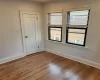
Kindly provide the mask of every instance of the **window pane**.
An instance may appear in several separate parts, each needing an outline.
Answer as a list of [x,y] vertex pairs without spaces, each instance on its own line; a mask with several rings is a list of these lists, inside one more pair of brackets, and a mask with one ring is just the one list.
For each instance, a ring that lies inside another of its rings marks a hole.
[[51,13],[50,16],[50,25],[62,25],[62,13]]
[[85,30],[83,29],[69,29],[68,32],[68,42],[72,43],[77,44],[83,45],[84,43],[85,34]]
[[61,41],[61,28],[50,28],[50,39],[53,40]]
[[89,10],[86,10],[82,11],[74,11],[70,12],[70,14],[69,25],[87,25],[88,17]]

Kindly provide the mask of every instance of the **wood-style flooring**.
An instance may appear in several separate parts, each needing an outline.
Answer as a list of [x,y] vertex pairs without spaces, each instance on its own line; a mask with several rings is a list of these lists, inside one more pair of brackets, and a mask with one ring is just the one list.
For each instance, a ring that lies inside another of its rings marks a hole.
[[13,61],[3,64],[0,65],[0,80],[100,80],[100,70],[95,68],[91,67],[90,66],[79,63],[72,60],[67,59],[56,55],[51,53],[45,52],[39,52],[41,53],[36,53],[32,55],[27,56],[23,58]]

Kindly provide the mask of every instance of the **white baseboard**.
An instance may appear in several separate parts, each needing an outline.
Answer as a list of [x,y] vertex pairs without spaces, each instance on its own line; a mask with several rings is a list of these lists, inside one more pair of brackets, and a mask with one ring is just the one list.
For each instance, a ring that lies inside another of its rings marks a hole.
[[23,54],[22,54],[20,55],[15,56],[4,58],[5,59],[0,59],[0,64],[1,64],[15,60],[23,57],[27,55]]
[[73,56],[63,53],[52,50],[48,49],[45,49],[45,51],[50,52],[63,57],[76,61],[90,66],[100,69],[100,64],[95,62],[84,59],[82,59],[78,57]]
[[[15,60],[26,56],[26,54],[22,53],[20,54],[22,55],[13,56],[1,59],[0,60],[0,64],[1,64]],[[45,51],[44,50],[44,48],[40,48],[37,52]]]
[[[46,50],[45,51],[50,52],[63,57],[76,61],[82,63],[93,67],[98,68],[100,69],[100,64],[95,62],[84,59],[82,59],[78,57],[73,56],[63,53],[52,50],[48,49],[44,49]],[[1,64],[14,60],[27,56],[25,54],[21,54],[21,55],[14,56],[2,59],[0,59],[0,64]],[[44,50],[40,50],[40,51],[44,51]]]

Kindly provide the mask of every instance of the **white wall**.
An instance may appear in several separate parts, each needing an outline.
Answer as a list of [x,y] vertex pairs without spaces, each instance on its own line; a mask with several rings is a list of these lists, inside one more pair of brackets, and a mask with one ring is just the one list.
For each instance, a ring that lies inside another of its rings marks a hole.
[[[6,61],[10,59],[10,57],[13,57],[20,56],[24,55],[23,51],[22,40],[21,33],[21,29],[19,15],[19,10],[26,12],[38,12],[40,15],[40,24],[41,30],[44,35],[42,35],[42,39],[40,41],[40,48],[43,49],[43,36],[45,40],[44,42],[45,46],[45,50],[52,51],[56,53],[60,53],[60,54],[65,56],[67,55],[77,57],[73,59],[79,58],[79,60],[82,59],[89,60],[87,61],[98,63],[96,64],[100,64],[100,36],[99,38],[100,30],[99,24],[100,19],[99,14],[100,16],[100,1],[94,0],[96,1],[92,0],[88,1],[89,0],[84,0],[84,2],[79,0],[68,0],[70,1],[66,1],[50,3],[44,5],[44,9],[43,10],[43,5],[30,2],[12,1],[6,2],[8,1],[0,1],[0,63],[1,63],[6,60]],[[82,9],[85,8],[91,8],[90,20],[89,22],[87,38],[86,43],[86,48],[75,46],[64,43],[65,41],[66,26],[65,24],[66,20],[64,20],[63,25],[63,42],[61,43],[49,41],[47,39],[47,13],[52,12],[63,12],[64,17],[66,17],[66,11],[73,9]],[[43,21],[44,17],[45,14],[45,24],[43,24],[44,20]],[[44,11],[44,14],[43,13]]]
[[[30,2],[13,1],[0,1],[0,63],[5,62],[6,59],[6,61],[12,58],[11,57],[13,58],[11,59],[15,58],[25,55],[23,52],[22,40],[21,29],[20,23],[19,10],[21,11],[28,12],[38,12],[40,16],[39,15],[40,23],[41,30],[42,32],[43,22],[43,5]],[[40,48],[43,49],[43,41],[41,38],[40,43]]]
[[[99,32],[100,28],[100,1],[98,0],[89,0],[91,1],[87,0],[67,0],[69,1],[55,2],[49,3],[44,5],[45,21],[45,37],[46,35],[45,40],[45,50],[57,53],[60,53],[60,55],[64,55],[64,56],[66,55],[67,57],[67,55],[75,57],[74,59],[78,58],[79,60],[83,59],[81,60],[86,60],[86,61],[95,63],[99,65],[100,63],[100,35],[99,37],[100,31]],[[66,20],[64,20],[63,25],[63,42],[61,43],[49,41],[47,38],[47,33],[48,35],[47,30],[48,30],[47,27],[48,27],[47,24],[47,13],[54,12],[62,12],[63,10],[63,16],[66,17],[66,11],[72,10],[75,9],[84,9],[86,8],[90,8],[91,10],[89,23],[87,36],[86,43],[86,48],[81,47],[77,46],[69,45],[71,44],[66,44],[64,43],[66,38],[65,34],[66,32],[66,26],[65,24]],[[96,64],[95,66],[97,66]]]

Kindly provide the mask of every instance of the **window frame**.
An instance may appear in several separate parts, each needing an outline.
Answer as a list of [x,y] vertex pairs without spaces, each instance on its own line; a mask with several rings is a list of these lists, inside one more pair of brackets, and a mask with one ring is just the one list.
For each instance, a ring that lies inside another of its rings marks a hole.
[[[59,27],[63,25],[63,12],[52,12],[52,13],[48,13],[48,26],[51,26],[56,27],[54,26]],[[62,25],[54,25],[50,24],[50,14],[54,14],[53,13],[62,13]]]
[[[48,13],[48,40],[59,42],[62,42],[62,32],[63,20],[63,12],[54,12],[50,13]],[[62,25],[51,25],[50,22],[50,14],[52,14],[52,13],[61,13],[62,15]],[[61,41],[50,39],[50,28],[61,28]]]
[[[71,27],[67,27],[66,30],[66,43],[76,45],[81,46],[85,46],[86,42],[87,30],[87,28],[83,28]],[[69,31],[68,33],[69,29],[80,29],[85,30],[84,37],[84,41],[83,45],[74,43],[68,42],[68,35]]]
[[[55,26],[51,27],[53,26],[48,26],[48,40],[60,42],[62,42],[62,27],[55,27],[57,26],[53,27]],[[61,30],[61,41],[51,39],[50,28],[60,28]]]
[[[66,43],[76,45],[85,47],[86,43],[86,40],[88,27],[90,14],[90,9],[86,9],[82,10],[78,10],[68,11],[67,14],[67,20],[66,33]],[[88,14],[87,23],[86,25],[69,25],[70,17],[70,12],[77,11],[85,11],[83,10],[88,10]],[[68,42],[68,32],[69,34],[68,30],[71,29],[84,29],[85,31],[84,37],[84,41],[83,45],[74,43]],[[77,26],[77,27],[76,28],[76,26]]]

